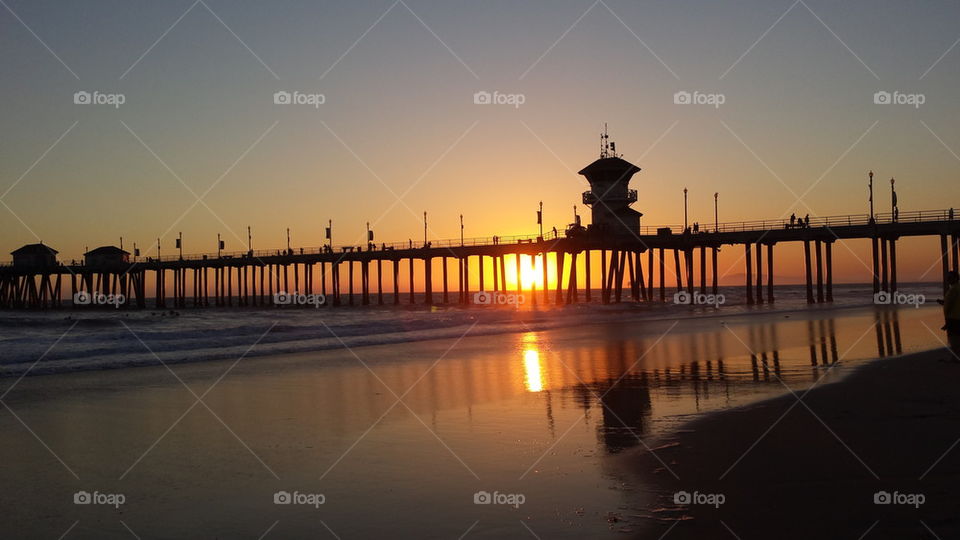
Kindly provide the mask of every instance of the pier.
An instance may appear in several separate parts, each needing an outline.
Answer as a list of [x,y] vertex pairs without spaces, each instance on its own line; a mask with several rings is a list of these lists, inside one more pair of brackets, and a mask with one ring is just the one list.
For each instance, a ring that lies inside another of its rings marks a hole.
[[[134,308],[239,307],[302,304],[333,307],[396,304],[490,304],[503,297],[545,306],[595,301],[595,274],[600,277],[599,302],[688,302],[718,292],[718,251],[726,245],[742,251],[746,303],[759,304],[776,302],[776,246],[787,244],[802,245],[807,303],[833,302],[834,244],[842,240],[870,240],[873,262],[865,281],[872,281],[874,294],[898,292],[897,249],[899,239],[910,237],[938,237],[942,279],[945,288],[949,270],[959,270],[960,225],[951,209],[902,212],[895,205],[890,213],[873,213],[873,173],[869,173],[870,213],[864,214],[716,223],[711,226],[687,225],[685,189],[684,226],[640,226],[641,213],[632,208],[640,196],[628,183],[642,169],[623,159],[604,132],[599,158],[579,172],[592,188],[581,195],[583,203],[592,209],[592,224],[582,227],[579,215],[563,230],[524,236],[510,236],[431,241],[375,244],[368,229],[366,245],[290,248],[283,249],[167,256],[141,257],[110,245],[87,252],[82,263],[57,261],[57,251],[41,243],[24,246],[13,252],[13,263],[0,265],[0,309],[43,309],[64,307],[67,293],[73,307],[104,306]],[[677,291],[668,291],[668,265]],[[147,284],[153,284],[154,296],[148,299]],[[407,280],[401,288],[401,268]],[[471,268],[478,274],[471,280]]]
[[[576,230],[555,234],[437,241],[421,245],[403,243],[139,258],[134,261],[86,261],[82,264],[6,264],[0,267],[0,308],[64,308],[66,298],[124,295],[127,308],[177,308],[215,306],[267,306],[275,303],[277,293],[323,295],[327,306],[380,305],[421,302],[427,304],[473,304],[475,292],[525,294],[529,302],[554,305],[593,300],[593,272],[600,276],[600,302],[674,302],[673,292],[718,294],[717,253],[723,245],[742,249],[747,303],[776,302],[775,246],[791,243],[802,244],[807,301],[814,304],[833,301],[833,246],[837,240],[868,239],[872,246],[872,275],[864,275],[876,292],[897,292],[897,244],[900,238],[926,236],[939,237],[942,278],[945,284],[947,271],[959,269],[960,222],[952,218],[950,209],[900,213],[896,222],[891,215],[856,215],[810,218],[809,224],[791,227],[788,220],[725,223],[698,233],[666,227],[641,228],[635,237],[596,236]],[[523,280],[516,277],[538,266],[548,287],[524,289]],[[400,287],[400,268],[406,268],[407,287]],[[512,286],[507,286],[507,268],[513,268]],[[476,270],[475,288],[469,287],[471,270]],[[154,284],[154,298],[147,297],[147,284]],[[669,270],[677,287],[667,288]],[[434,290],[434,275],[439,274],[439,290]]]

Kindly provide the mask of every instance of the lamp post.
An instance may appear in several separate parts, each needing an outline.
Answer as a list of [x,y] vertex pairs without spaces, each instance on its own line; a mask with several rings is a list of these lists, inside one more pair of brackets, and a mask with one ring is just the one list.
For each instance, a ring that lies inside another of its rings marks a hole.
[[252,247],[252,233],[251,226],[247,226],[248,232],[248,255],[252,256],[253,252]]
[[427,231],[428,227],[427,222],[427,213],[425,210],[423,213],[424,222],[423,220],[424,226],[424,239],[423,246],[426,247],[427,245]]
[[177,246],[179,250],[179,257],[182,261],[183,258],[183,254],[182,253],[183,249],[182,242],[182,232],[179,232],[179,235],[177,241]]
[[873,178],[874,174],[872,170],[868,172],[869,180],[868,184],[869,198],[869,204],[870,212],[869,221],[873,224],[875,217],[874,218],[873,189]]
[[542,241],[543,235],[543,218],[542,220],[543,203],[541,200],[539,203],[539,209],[537,213],[537,222],[539,226],[539,235]]
[[332,219],[328,219],[328,225],[325,232],[325,235],[328,241],[328,246],[332,252]]
[[714,196],[715,202],[715,232],[719,232],[718,210],[718,192],[715,192]]
[[891,221],[898,221],[898,211],[897,207],[898,205],[897,196],[895,190],[895,179],[891,177],[890,181],[891,191]]
[[221,239],[221,235],[219,232],[217,235],[217,257],[221,259],[221,253],[223,244]]
[[463,214],[460,214],[460,223],[461,235],[460,233],[461,246],[465,245],[464,244],[464,229]]
[[688,228],[688,221],[687,202],[688,196],[687,198],[688,191],[686,187],[683,191],[684,197],[684,233]]
[[292,253],[291,251],[290,244],[290,229],[288,228],[286,229],[287,243],[287,253],[288,255]]

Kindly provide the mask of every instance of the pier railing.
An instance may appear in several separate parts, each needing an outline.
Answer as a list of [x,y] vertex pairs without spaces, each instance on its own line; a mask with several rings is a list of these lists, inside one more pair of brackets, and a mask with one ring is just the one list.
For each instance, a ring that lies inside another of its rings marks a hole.
[[[519,244],[552,241],[562,237],[565,233],[548,230],[542,236],[536,234],[431,240],[424,247],[423,240],[400,242],[345,245],[283,249],[199,253],[182,255],[142,256],[136,260],[150,262],[194,261],[204,260],[258,258],[289,255],[308,255],[365,251],[384,251],[417,249],[425,247],[436,248],[452,248],[466,246],[485,246]],[[875,213],[872,223],[868,213],[830,216],[813,216],[807,221],[807,216],[798,216],[792,222],[788,218],[712,223],[700,223],[697,231],[690,230],[691,234],[731,233],[775,230],[851,226],[868,226],[873,224],[916,223],[957,220],[955,209],[901,211],[895,216],[890,212]],[[640,235],[647,236],[684,234],[683,225],[641,226]],[[12,266],[12,261],[1,261],[0,267]]]

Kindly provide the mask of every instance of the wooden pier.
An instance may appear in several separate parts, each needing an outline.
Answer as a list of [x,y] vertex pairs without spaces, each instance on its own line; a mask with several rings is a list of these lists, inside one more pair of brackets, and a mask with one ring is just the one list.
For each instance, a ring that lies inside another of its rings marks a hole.
[[[726,223],[696,233],[660,227],[640,228],[637,235],[610,237],[575,228],[570,234],[438,241],[422,245],[405,243],[146,258],[120,263],[105,261],[80,264],[9,264],[0,266],[0,308],[54,309],[75,304],[67,299],[87,299],[80,304],[102,305],[122,294],[125,308],[176,308],[218,306],[265,306],[321,298],[325,306],[379,305],[421,302],[428,305],[477,303],[474,293],[522,295],[527,303],[556,305],[595,300],[593,273],[600,272],[600,302],[674,302],[674,290],[667,292],[667,265],[671,263],[678,294],[718,294],[717,253],[723,245],[742,249],[747,303],[775,302],[775,246],[790,243],[802,243],[807,302],[820,303],[833,301],[833,249],[838,240],[865,239],[872,243],[872,274],[873,292],[897,292],[897,242],[905,237],[938,237],[941,274],[945,284],[948,270],[959,270],[960,222],[954,219],[952,209],[899,213],[896,220],[888,214],[812,218],[798,226],[786,220]],[[543,274],[540,289],[525,290],[521,276],[537,266]],[[470,269],[477,270],[476,288],[470,288]],[[406,269],[407,283],[400,287],[401,267]],[[434,273],[440,270],[439,290],[434,290]],[[147,297],[148,284],[153,284],[154,297]],[[508,291],[508,267],[514,272]]]

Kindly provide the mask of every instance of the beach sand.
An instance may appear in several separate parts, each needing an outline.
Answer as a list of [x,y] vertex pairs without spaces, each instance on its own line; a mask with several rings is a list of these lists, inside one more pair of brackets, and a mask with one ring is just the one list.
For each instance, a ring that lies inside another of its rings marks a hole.
[[[865,365],[840,382],[813,387],[807,395],[802,391],[756,404],[708,415],[691,423],[679,433],[654,445],[656,456],[646,451],[635,465],[653,490],[654,509],[641,538],[955,538],[960,534],[960,518],[955,509],[960,489],[960,445],[955,446],[960,436],[960,365],[941,361],[950,355],[943,349],[875,361]],[[708,494],[722,494],[726,500],[718,507],[705,504],[675,505],[674,492],[698,493],[705,502]],[[922,494],[924,504],[874,504],[875,492],[885,491],[907,502],[911,494]]]

